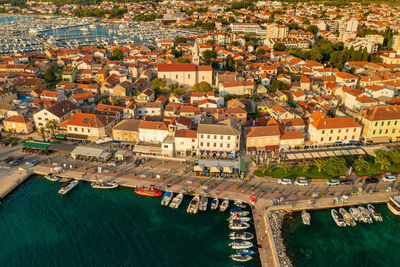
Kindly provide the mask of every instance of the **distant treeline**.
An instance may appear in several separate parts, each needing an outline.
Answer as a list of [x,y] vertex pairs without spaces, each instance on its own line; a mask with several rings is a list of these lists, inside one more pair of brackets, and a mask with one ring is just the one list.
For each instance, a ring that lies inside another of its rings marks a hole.
[[123,14],[127,12],[127,9],[121,8],[115,8],[110,10],[95,8],[96,9],[81,8],[77,9],[74,9],[73,14],[78,17],[100,17],[98,18],[104,17],[108,13],[110,18],[121,18]]
[[373,3],[378,4],[386,3],[387,4],[400,4],[399,0],[277,0],[277,1],[285,3],[302,3],[309,2],[307,3],[325,4],[335,6],[342,6],[351,5],[352,3],[371,4]]

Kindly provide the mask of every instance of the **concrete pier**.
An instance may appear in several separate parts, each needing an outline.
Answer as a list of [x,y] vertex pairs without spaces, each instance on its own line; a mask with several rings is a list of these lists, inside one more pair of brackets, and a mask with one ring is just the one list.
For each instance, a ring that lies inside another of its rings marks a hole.
[[21,168],[11,168],[9,169],[5,168],[1,168],[0,171],[0,198],[3,198],[11,192],[16,188],[30,176],[33,174],[33,171],[29,169]]

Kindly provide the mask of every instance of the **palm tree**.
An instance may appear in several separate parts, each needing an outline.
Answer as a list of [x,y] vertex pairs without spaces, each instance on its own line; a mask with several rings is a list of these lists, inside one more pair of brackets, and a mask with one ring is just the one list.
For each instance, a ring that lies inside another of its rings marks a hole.
[[381,154],[375,157],[375,163],[381,165],[381,168],[382,170],[387,167],[391,165],[391,162],[389,158]]
[[366,160],[362,158],[358,158],[358,159],[354,161],[353,168],[357,171],[361,171],[366,169],[368,170],[370,166],[369,167],[369,163]]
[[47,121],[47,122],[45,126],[48,131],[52,133],[53,137],[54,136],[54,132],[57,128],[57,124],[56,124],[55,120],[51,120]]
[[315,159],[314,165],[318,168],[318,172],[321,172],[325,165],[326,165],[326,161],[322,159],[317,159],[316,161]]
[[301,167],[304,175],[305,174],[306,174],[309,169],[310,169],[310,165],[302,165]]
[[39,137],[40,135],[42,137],[44,142],[46,141],[45,138],[46,131],[44,127],[40,127],[38,130]]

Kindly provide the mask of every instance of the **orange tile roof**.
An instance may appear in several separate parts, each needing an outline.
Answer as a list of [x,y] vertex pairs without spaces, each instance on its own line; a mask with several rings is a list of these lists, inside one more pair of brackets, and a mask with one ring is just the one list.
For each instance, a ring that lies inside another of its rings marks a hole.
[[327,117],[322,119],[311,122],[311,126],[312,125],[317,129],[327,129],[346,128],[357,127],[361,127],[361,126],[356,120],[351,117],[341,117],[329,118]]

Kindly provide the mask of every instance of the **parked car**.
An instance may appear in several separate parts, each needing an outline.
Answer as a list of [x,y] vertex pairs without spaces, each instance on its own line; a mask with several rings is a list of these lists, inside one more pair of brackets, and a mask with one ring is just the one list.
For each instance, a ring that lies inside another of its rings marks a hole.
[[112,161],[107,164],[109,166],[115,167],[119,165],[118,161]]
[[285,179],[280,179],[278,180],[278,184],[284,184],[285,185],[292,184],[292,183],[291,179],[283,178]]
[[379,182],[379,178],[377,177],[368,177],[370,178],[366,178],[365,181],[366,184],[374,183],[378,183]]
[[15,166],[16,166],[22,163],[24,159],[23,157],[20,157],[16,158],[13,162],[12,160],[12,165]]
[[354,182],[352,179],[342,178],[340,179],[339,180],[340,184],[349,185],[353,184]]
[[383,181],[388,182],[392,182],[396,181],[396,176],[392,175],[388,175],[383,178],[382,179]]
[[308,184],[309,184],[307,180],[303,179],[299,179],[301,180],[296,180],[294,183],[294,185],[301,186],[308,186]]
[[2,161],[7,164],[15,159],[13,158],[15,157],[13,157],[10,156],[6,158]]
[[3,141],[2,144],[4,146],[8,146],[9,144],[9,142],[7,141]]
[[31,161],[27,161],[26,160],[25,165],[33,167],[34,166],[38,164],[39,162],[39,160],[35,160],[37,159]]
[[326,180],[326,184],[329,186],[338,185],[340,184],[339,181],[340,180],[335,179],[331,179],[327,181]]
[[12,147],[13,147],[17,145],[19,143],[15,142],[10,142],[12,143],[8,143],[10,144],[7,146]]

